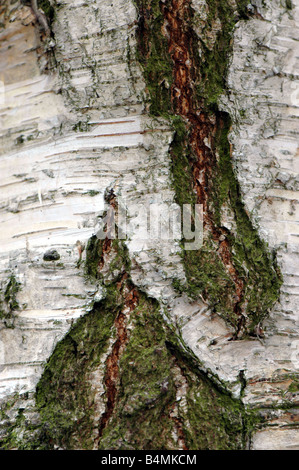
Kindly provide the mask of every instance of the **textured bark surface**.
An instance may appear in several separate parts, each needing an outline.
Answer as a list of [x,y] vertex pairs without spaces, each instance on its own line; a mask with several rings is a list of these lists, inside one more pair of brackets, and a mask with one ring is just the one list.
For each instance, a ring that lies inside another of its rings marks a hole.
[[[298,299],[298,43],[299,1],[143,0],[4,1],[0,5],[0,120],[1,124],[0,267],[0,448],[11,449],[298,449],[299,343]],[[143,216],[139,209],[154,203],[203,204],[203,246],[197,251],[184,250],[183,240],[141,239],[138,225]],[[104,214],[105,202],[117,208],[118,196],[128,201],[129,234],[125,240],[100,240],[96,236]]]

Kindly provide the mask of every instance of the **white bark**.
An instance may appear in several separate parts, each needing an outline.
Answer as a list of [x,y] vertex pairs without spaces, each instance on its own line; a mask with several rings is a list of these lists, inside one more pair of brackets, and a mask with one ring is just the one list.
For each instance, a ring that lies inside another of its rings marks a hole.
[[[0,278],[4,287],[11,272],[22,285],[17,299],[21,307],[14,321],[14,330],[2,327],[0,343],[0,399],[7,399],[16,392],[33,392],[42,372],[44,362],[75,319],[87,312],[95,297],[102,298],[96,286],[86,282],[82,269],[76,267],[79,256],[76,241],[86,242],[98,229],[98,216],[103,209],[105,190],[111,187],[129,202],[130,216],[134,218],[139,205],[151,202],[174,203],[168,150],[172,135],[166,124],[153,122],[144,111],[145,85],[140,68],[135,62],[128,63],[128,54],[134,54],[135,42],[136,12],[132,2],[125,0],[94,0],[83,7],[80,0],[63,2],[54,25],[56,69],[44,74],[46,56],[35,51],[41,45],[28,7],[20,7],[7,15],[5,26],[1,31],[0,73],[4,94],[0,95],[1,144],[0,171],[1,183]],[[239,373],[243,370],[247,383],[243,398],[245,405],[260,407],[281,406],[286,398],[298,406],[298,395],[288,392],[291,376],[299,373],[298,267],[299,263],[298,239],[298,115],[299,97],[298,74],[298,43],[299,1],[293,0],[293,10],[282,9],[280,0],[267,0],[263,8],[256,2],[262,18],[239,23],[234,34],[234,46],[229,75],[229,95],[222,98],[222,108],[230,113],[234,122],[230,138],[233,149],[234,164],[246,206],[263,237],[272,249],[278,250],[278,259],[284,278],[280,301],[270,313],[264,340],[228,341],[231,329],[219,318],[212,317],[206,304],[201,300],[191,303],[186,296],[179,296],[172,287],[173,278],[185,279],[177,243],[165,241],[158,246],[154,241],[140,242],[136,233],[131,233],[127,245],[133,262],[132,277],[137,285],[162,302],[173,321],[181,323],[183,339],[204,365],[226,383],[236,396],[240,395]],[[281,411],[273,414],[272,426],[254,436],[253,448],[299,449],[299,431],[291,427],[291,413]],[[52,247],[60,253],[60,261],[45,262],[42,255]],[[194,7],[201,3],[194,0]]]

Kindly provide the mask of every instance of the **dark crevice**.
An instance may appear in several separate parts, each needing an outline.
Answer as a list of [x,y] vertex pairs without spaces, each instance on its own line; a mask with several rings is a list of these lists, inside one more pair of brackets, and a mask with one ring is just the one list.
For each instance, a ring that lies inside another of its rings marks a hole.
[[102,436],[104,431],[107,426],[115,408],[117,396],[119,376],[119,363],[120,359],[128,340],[128,334],[126,324],[130,314],[138,305],[138,292],[128,279],[127,274],[123,274],[121,279],[117,284],[117,288],[119,292],[122,292],[123,298],[123,305],[122,310],[118,315],[114,323],[114,325],[116,332],[116,339],[112,347],[112,350],[106,361],[105,385],[106,391],[106,409],[100,420],[99,429],[99,433],[97,441],[99,441]]
[[[241,200],[240,189],[232,168],[230,148],[228,138],[231,122],[228,114],[218,110],[217,99],[226,87],[226,75],[232,30],[238,19],[250,17],[246,1],[238,1],[236,10],[217,0],[208,0],[209,11],[206,28],[211,28],[216,16],[221,19],[222,28],[217,34],[214,48],[207,47],[204,29],[202,38],[197,37],[193,28],[194,13],[191,0],[166,0],[162,2],[143,0],[136,1],[138,7],[140,29],[137,33],[139,51],[138,56],[143,67],[150,97],[149,109],[152,115],[168,117],[175,131],[174,139],[170,151],[173,163],[173,173],[178,204],[194,202],[203,205],[204,247],[196,252],[185,252],[184,260],[189,290],[194,298],[199,293],[210,302],[211,308],[233,326],[235,331],[232,339],[238,339],[248,334],[253,335],[255,326],[262,321],[278,296],[281,282],[277,268],[270,258],[264,243],[260,241],[257,231],[252,226]],[[234,234],[221,225],[221,212],[223,204],[228,204],[234,213],[238,232]],[[264,258],[261,267],[255,258]],[[199,44],[202,48],[200,56]]]

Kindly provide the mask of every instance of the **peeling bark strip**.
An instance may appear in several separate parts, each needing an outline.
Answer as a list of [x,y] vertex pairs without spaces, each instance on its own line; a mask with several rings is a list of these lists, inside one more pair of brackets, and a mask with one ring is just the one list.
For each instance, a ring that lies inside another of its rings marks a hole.
[[[104,431],[113,413],[116,402],[117,394],[117,384],[119,377],[119,361],[128,340],[128,335],[126,325],[131,312],[138,306],[139,295],[137,290],[130,281],[128,273],[125,270],[120,272],[120,278],[116,283],[116,288],[122,299],[122,308],[115,320],[114,325],[116,332],[116,339],[112,347],[112,350],[106,361],[105,385],[107,398],[106,409],[100,420],[98,440],[102,437]],[[95,260],[97,264],[99,275],[101,275],[101,271],[105,268],[109,270],[109,256],[113,251],[114,246],[111,238],[107,237],[102,241],[98,240],[97,243],[101,245],[101,253],[99,259]],[[106,202],[110,204],[117,213],[117,204],[116,197],[113,190],[106,192],[105,197]],[[111,229],[109,220],[105,228],[105,233],[109,233]],[[120,260],[124,262],[126,260]]]
[[[239,186],[232,168],[228,140],[229,116],[217,109],[217,96],[224,92],[226,66],[232,29],[240,16],[244,14],[247,2],[239,1],[236,9],[217,0],[207,0],[209,11],[206,28],[218,17],[222,25],[212,51],[204,46],[205,38],[198,38],[193,29],[194,13],[191,0],[166,0],[162,2],[145,0],[137,2],[139,10],[139,27],[137,35],[139,43],[139,58],[143,66],[150,96],[150,110],[152,114],[169,117],[176,132],[171,151],[176,192],[179,204],[185,204],[196,193],[196,202],[203,205],[204,247],[198,251],[185,253],[185,267],[191,293],[195,296],[200,293],[209,300],[212,308],[235,328],[235,339],[247,334],[255,336],[256,330],[278,297],[281,282],[276,266],[250,221],[241,201]],[[222,224],[221,215],[222,208],[226,203],[234,215],[237,232],[230,231]],[[185,175],[189,173],[190,177],[187,183]]]
[[115,406],[115,402],[117,393],[117,383],[119,371],[118,363],[121,352],[127,340],[127,333],[125,323],[125,314],[120,313],[117,318],[114,325],[116,329],[117,338],[113,346],[113,349],[106,362],[106,367],[105,384],[107,397],[106,410],[102,416],[100,421],[99,430],[99,438],[101,438],[104,430],[106,427],[113,412]]
[[125,273],[117,284],[117,288],[119,291],[124,293],[124,302],[122,311],[120,312],[115,321],[114,325],[116,329],[116,341],[114,342],[111,354],[107,357],[106,366],[105,383],[107,398],[106,410],[101,418],[99,428],[99,439],[101,438],[106,427],[113,413],[116,402],[117,394],[117,383],[119,379],[119,361],[128,340],[128,335],[126,326],[127,320],[130,314],[138,305],[138,293],[135,287],[128,285],[128,275]]

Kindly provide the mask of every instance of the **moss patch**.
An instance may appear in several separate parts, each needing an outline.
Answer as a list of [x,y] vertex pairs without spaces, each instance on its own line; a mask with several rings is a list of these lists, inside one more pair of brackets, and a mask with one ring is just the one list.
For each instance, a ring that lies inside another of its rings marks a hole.
[[[228,61],[231,51],[231,43],[233,30],[237,21],[241,19],[248,19],[247,0],[236,0],[236,7],[232,7],[232,2],[224,2],[221,0],[206,0],[208,7],[208,13],[202,33],[202,37],[198,38],[202,52],[199,64],[200,74],[201,78],[197,88],[197,94],[205,99],[205,105],[213,109],[217,108],[217,100],[226,88],[226,79],[228,67]],[[216,24],[218,20],[218,32],[212,47],[210,39]]]
[[[42,10],[47,18],[50,26],[53,21],[54,21],[55,17],[55,8],[52,6],[50,1],[48,0],[37,0],[37,7]],[[31,6],[31,0],[21,0],[22,5]]]
[[[251,415],[246,412],[241,402],[218,390],[212,382],[199,371],[181,348],[175,333],[166,326],[161,315],[157,302],[142,295],[138,308],[132,314],[130,323],[131,335],[119,365],[120,369],[116,404],[111,418],[98,444],[99,450],[116,449],[120,450],[144,449],[177,449],[177,440],[173,437],[179,432],[184,442],[184,448],[192,450],[211,449],[223,450],[244,448],[251,431]],[[95,397],[88,380],[89,374],[100,366],[100,359],[112,334],[112,326],[120,305],[113,294],[111,298],[97,305],[91,313],[79,320],[62,342],[58,344],[37,387],[37,404],[41,418],[38,439],[36,436],[32,447],[39,449],[51,449],[55,446],[65,449],[93,449],[96,434],[94,416],[96,405]],[[180,379],[186,384],[186,395],[180,404],[177,395]]]
[[39,448],[51,449],[54,445],[66,449],[74,449],[78,448],[93,449],[93,432],[95,425],[93,419],[96,404],[90,382],[90,374],[101,365],[101,357],[107,348],[109,339],[113,336],[113,324],[118,312],[120,300],[115,289],[111,288],[107,292],[107,298],[102,302],[96,303],[90,313],[79,319],[67,335],[56,347],[54,352],[46,365],[45,370],[37,387],[36,396],[36,402],[41,419]]
[[55,18],[55,9],[51,4],[49,0],[39,0],[37,1],[38,7],[39,9],[43,10],[44,13],[49,21],[49,24],[51,24]]
[[160,7],[160,0],[134,0],[139,13],[138,18],[138,27],[137,32],[138,40],[137,59],[142,65],[150,99],[149,101],[150,113],[154,116],[159,116],[168,115],[171,108],[171,95],[170,91],[172,82],[172,66],[167,46],[167,41],[162,35],[161,30],[164,20]]
[[[165,325],[156,303],[144,297],[131,320],[134,327],[128,345],[120,363],[121,371],[116,409],[100,443],[100,449],[145,449],[149,450],[170,449],[177,449],[177,440],[172,436],[179,435],[181,439],[183,448],[192,450],[217,449],[243,449],[249,435],[248,416],[241,402],[219,391],[211,381],[199,371],[182,349],[174,332]],[[183,382],[186,388],[186,396],[179,398],[179,388]]]
[[216,147],[219,157],[218,165],[215,172],[215,180],[213,198],[213,204],[216,223],[220,226],[221,222],[220,211],[224,204],[228,205],[233,212],[236,225],[236,231],[227,232],[227,237],[230,243],[233,261],[239,276],[244,282],[245,287],[242,301],[245,313],[248,317],[247,324],[247,333],[252,334],[255,326],[263,321],[271,308],[278,299],[282,280],[276,261],[275,253],[270,253],[264,241],[260,238],[257,230],[253,226],[243,204],[239,184],[234,174],[231,162],[228,134],[231,126],[231,120],[227,114],[221,112],[221,122],[216,137]]
[[[117,263],[119,273],[110,283],[106,283],[106,298],[96,303],[90,312],[77,320],[63,340],[59,342],[47,363],[36,390],[36,409],[38,416],[32,424],[21,408],[14,423],[8,427],[6,436],[0,446],[5,449],[31,449],[36,450],[69,449],[108,449],[135,450],[184,449],[196,450],[205,449],[244,449],[252,429],[251,418],[240,401],[233,398],[222,390],[198,368],[198,362],[183,345],[175,329],[165,322],[157,301],[136,290],[125,267],[127,263],[127,253],[122,244],[116,241],[112,249],[119,250],[119,258],[123,261]],[[100,402],[107,400],[108,388],[102,399],[95,391],[92,375],[102,376],[103,383],[107,384],[106,376],[110,371],[107,358],[111,356],[118,337],[117,320],[128,308],[128,301],[132,301],[131,292],[135,292],[135,297],[138,301],[121,327],[125,329],[123,349],[118,359],[117,374],[114,378],[116,393],[108,420],[100,434],[101,416],[98,411]],[[105,241],[91,239],[90,250],[101,263]],[[101,275],[92,266],[97,278]],[[112,352],[107,351],[112,340]]]
[[[103,240],[98,239],[95,234],[88,241],[86,249],[85,273],[87,277],[91,280],[103,280],[103,276],[101,272],[101,263],[103,259],[104,251],[104,245]],[[121,243],[116,239],[112,239],[110,249],[114,252],[114,256],[113,260],[109,265],[108,273],[105,274],[105,277],[109,277],[112,272],[120,272],[124,270],[129,271],[130,269],[130,260],[126,246],[122,243]]]
[[[218,0],[207,0],[208,12],[200,38],[196,37],[193,26],[196,17],[190,2],[186,1],[186,13],[183,26],[185,39],[188,38],[188,54],[193,62],[189,79],[194,82],[185,91],[185,97],[189,96],[190,104],[189,108],[200,110],[210,130],[208,135],[212,148],[205,156],[213,160],[204,166],[208,197],[206,211],[213,227],[213,233],[205,233],[203,247],[196,251],[186,251],[183,256],[188,285],[186,290],[192,298],[202,295],[209,301],[211,308],[232,325],[237,332],[242,328],[243,334],[254,334],[255,326],[262,322],[279,297],[280,288],[282,281],[274,254],[269,253],[266,244],[260,239],[257,231],[253,226],[243,204],[239,185],[232,166],[228,134],[231,124],[229,116],[219,111],[217,103],[219,96],[226,91],[226,79],[233,29],[238,20],[248,18],[247,0],[239,0],[234,8],[231,3]],[[155,116],[167,117],[175,135],[171,147],[173,183],[178,205],[197,203],[196,188],[198,184],[195,177],[198,158],[190,144],[195,128],[202,125],[195,115],[181,116],[177,113],[181,108],[172,97],[171,89],[164,90],[164,83],[173,84],[175,68],[179,66],[179,61],[172,62],[171,47],[162,26],[164,22],[162,11],[173,11],[175,2],[168,0],[162,4],[157,0],[135,0],[139,15],[139,26],[137,33],[139,47],[137,56],[142,66],[149,93],[150,113]],[[232,270],[225,266],[219,251],[219,241],[215,240],[224,233],[230,247],[228,252],[234,271],[233,277],[229,274]],[[221,215],[224,204],[229,207],[235,218],[236,233],[222,227]],[[239,286],[243,283],[242,297],[236,305],[236,277]],[[217,24],[217,34],[213,33]],[[205,142],[197,142],[203,146]]]
[[0,290],[0,319],[4,320],[7,326],[14,326],[10,322],[6,322],[14,318],[14,312],[20,309],[19,304],[17,300],[17,294],[20,290],[21,285],[16,279],[15,275],[11,274],[8,279],[6,284],[2,290]]

